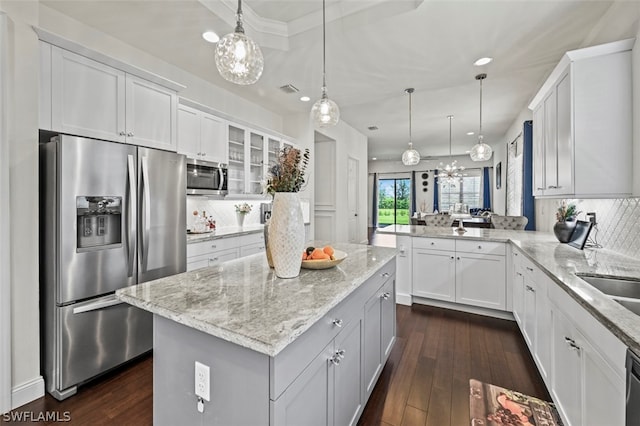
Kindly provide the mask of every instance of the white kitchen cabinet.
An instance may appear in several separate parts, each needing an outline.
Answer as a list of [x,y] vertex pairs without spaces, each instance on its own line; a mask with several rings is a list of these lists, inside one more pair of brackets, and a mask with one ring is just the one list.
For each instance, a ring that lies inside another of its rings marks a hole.
[[328,392],[334,394],[334,407],[333,425],[355,425],[364,405],[363,401],[362,382],[362,331],[363,321],[360,316],[349,324],[339,333],[334,342],[334,361],[329,361],[329,374],[333,374],[334,387]]
[[513,248],[512,253],[511,271],[512,295],[512,312],[516,321],[522,330],[523,325],[522,321],[524,317],[524,276],[521,270],[521,263],[520,261],[523,255]]
[[551,327],[552,333],[551,346],[552,362],[550,391],[566,425],[600,425],[623,426],[625,422],[625,345],[560,288],[556,285],[549,288],[549,298],[551,302]]
[[395,300],[393,292],[394,282],[394,277],[390,276],[380,289],[374,293],[366,303],[364,309],[363,351],[364,355],[363,367],[364,371],[363,384],[365,395],[369,397],[374,387],[393,346],[395,334]]
[[51,121],[52,95],[51,93],[52,87],[51,52],[52,46],[49,44],[39,40],[40,69],[39,80],[39,128],[45,130],[51,130],[52,126]]
[[180,104],[178,107],[178,152],[184,154],[188,157],[194,159],[226,164],[228,161],[228,145],[226,135],[226,125],[223,119],[208,113],[189,106]]
[[262,183],[265,176],[265,167],[267,151],[265,136],[248,128],[234,124],[230,124],[228,128],[229,163],[228,178],[228,186],[229,194],[236,195],[258,195],[262,194]]
[[204,267],[215,266],[227,261],[262,252],[264,252],[264,236],[262,232],[232,237],[221,238],[205,241],[187,244],[187,272]]
[[[65,133],[174,151],[176,150],[177,128],[177,95],[175,91],[56,46],[51,46],[51,130]],[[47,65],[43,63],[40,67],[46,69]]]
[[506,310],[506,247],[504,243],[454,240],[455,239],[414,238],[412,257],[413,284],[412,295],[426,298],[446,301],[499,310]]
[[[534,126],[534,195],[545,197],[564,197],[617,198],[627,196],[631,193],[632,179],[632,114],[631,50],[633,46],[633,40],[625,40],[567,52],[528,107],[533,110]],[[598,170],[609,170],[608,174],[593,173]]]
[[411,300],[412,286],[412,276],[413,272],[412,261],[413,254],[412,243],[412,236],[396,235],[396,248],[398,249],[398,253],[396,257],[396,299],[397,303],[410,306],[412,302]]

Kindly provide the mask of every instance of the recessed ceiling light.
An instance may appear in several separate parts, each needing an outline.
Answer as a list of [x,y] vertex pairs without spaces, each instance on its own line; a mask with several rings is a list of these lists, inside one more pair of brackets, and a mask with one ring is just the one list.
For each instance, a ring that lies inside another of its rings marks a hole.
[[377,157],[372,157],[372,160],[375,161],[377,160]]
[[219,41],[219,37],[215,32],[211,31],[207,31],[202,34],[203,39],[211,43],[216,43]]
[[468,132],[466,134],[470,136],[476,134],[472,131]]
[[493,61],[493,58],[489,57],[482,57],[484,58],[480,58],[474,62],[474,65],[477,66],[481,66],[486,65]]
[[310,97],[308,96],[302,96],[301,98],[300,96],[300,101],[304,102],[308,102],[310,101]]

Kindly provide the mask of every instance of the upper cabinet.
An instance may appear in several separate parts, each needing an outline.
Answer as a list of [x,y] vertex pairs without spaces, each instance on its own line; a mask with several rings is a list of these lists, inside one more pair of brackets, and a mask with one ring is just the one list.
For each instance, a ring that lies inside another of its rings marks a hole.
[[[41,43],[41,50],[41,109],[41,127],[47,130],[174,151],[176,151],[177,129],[177,95],[176,91],[102,63],[61,48]],[[50,101],[50,114],[48,107]]]
[[178,108],[178,152],[184,154],[189,158],[198,159],[226,164],[228,161],[228,147],[226,139],[226,124],[224,120],[220,118],[208,113],[189,106],[180,104]]
[[631,39],[567,52],[528,107],[533,110],[534,164],[534,195],[538,197],[570,197],[611,198],[630,196],[632,189],[632,93],[631,50],[635,41]]

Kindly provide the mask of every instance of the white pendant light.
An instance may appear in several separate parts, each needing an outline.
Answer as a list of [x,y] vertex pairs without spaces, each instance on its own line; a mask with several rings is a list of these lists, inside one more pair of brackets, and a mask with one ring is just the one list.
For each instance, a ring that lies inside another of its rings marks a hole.
[[259,46],[250,38],[245,35],[242,23],[242,15],[241,0],[238,0],[237,21],[235,31],[224,36],[218,41],[215,52],[215,58],[216,66],[221,76],[228,81],[241,85],[246,85],[255,84],[262,74],[264,66],[264,61],[262,53]]
[[402,161],[404,165],[409,166],[417,165],[420,161],[420,155],[418,151],[413,148],[412,139],[412,120],[412,93],[414,92],[414,88],[408,88],[404,91],[409,94],[409,147],[402,155]]
[[477,144],[473,146],[470,152],[471,159],[474,161],[485,161],[490,159],[492,155],[492,148],[488,144],[484,143],[483,139],[482,130],[482,82],[487,76],[487,74],[484,73],[476,75],[475,79],[480,81],[480,120],[478,142]]
[[339,106],[333,101],[329,99],[327,95],[326,78],[326,31],[325,0],[323,0],[323,73],[322,92],[321,99],[315,102],[312,108],[311,112],[314,122],[320,127],[334,126],[338,123],[340,116]]
[[[462,180],[463,176],[462,172],[466,168],[457,166],[457,161],[453,160],[450,164],[446,164],[440,163],[440,168],[439,172],[436,176],[440,185],[444,187],[454,185]],[[453,115],[448,115],[449,123],[449,155],[450,161],[452,158],[452,121]]]

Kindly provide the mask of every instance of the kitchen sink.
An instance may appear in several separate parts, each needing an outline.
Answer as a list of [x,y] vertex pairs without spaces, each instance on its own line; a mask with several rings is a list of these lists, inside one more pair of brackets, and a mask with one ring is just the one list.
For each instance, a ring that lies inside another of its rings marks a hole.
[[635,314],[640,315],[640,279],[623,277],[603,277],[580,273],[576,273],[577,276],[591,285]]

